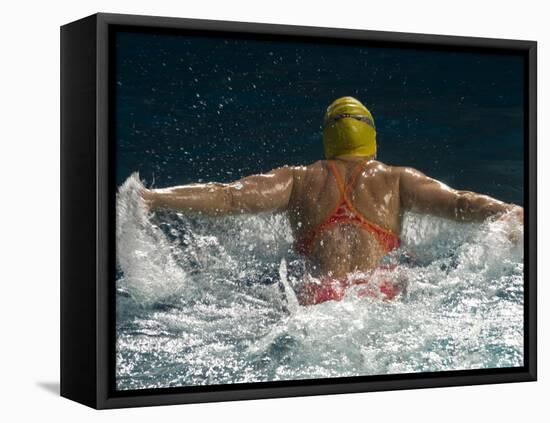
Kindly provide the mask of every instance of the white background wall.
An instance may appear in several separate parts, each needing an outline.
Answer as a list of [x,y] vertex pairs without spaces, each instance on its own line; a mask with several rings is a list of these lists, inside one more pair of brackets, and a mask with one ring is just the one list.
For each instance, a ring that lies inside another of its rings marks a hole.
[[[270,2],[237,0],[224,1],[204,0],[191,2],[159,0],[11,1],[2,3],[1,68],[0,196],[1,229],[0,306],[0,419],[4,421],[34,420],[115,421],[290,421],[301,419],[323,422],[359,420],[372,421],[466,422],[471,421],[514,422],[525,419],[548,422],[550,382],[546,357],[548,343],[549,313],[544,308],[548,303],[546,283],[549,228],[545,218],[549,210],[545,187],[549,180],[548,125],[549,101],[548,96],[550,65],[548,17],[543,1],[390,1],[315,1],[279,0]],[[529,383],[239,402],[96,412],[57,396],[59,337],[59,26],[97,11],[318,26],[537,40],[539,44],[539,241],[539,383]]]

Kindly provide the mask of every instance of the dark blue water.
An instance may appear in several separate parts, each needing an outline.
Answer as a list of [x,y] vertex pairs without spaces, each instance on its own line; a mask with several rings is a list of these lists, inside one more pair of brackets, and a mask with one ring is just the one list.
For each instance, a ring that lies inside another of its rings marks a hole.
[[134,171],[139,171],[142,178],[156,187],[200,181],[231,181],[252,173],[264,172],[284,164],[305,164],[323,158],[321,124],[323,114],[329,103],[339,96],[352,95],[362,101],[373,113],[378,131],[379,160],[389,164],[412,166],[456,188],[486,193],[508,202],[523,203],[523,58],[519,56],[374,47],[282,41],[263,41],[196,36],[162,35],[121,32],[116,35],[116,96],[117,186]]

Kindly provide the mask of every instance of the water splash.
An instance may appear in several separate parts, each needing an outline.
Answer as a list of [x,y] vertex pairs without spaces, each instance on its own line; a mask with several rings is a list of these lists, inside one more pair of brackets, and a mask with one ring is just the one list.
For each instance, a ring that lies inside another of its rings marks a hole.
[[117,200],[117,383],[118,389],[133,389],[380,374],[523,366],[523,244],[513,245],[506,235],[506,223],[465,224],[411,214],[406,216],[402,232],[403,246],[392,258],[400,263],[394,272],[409,281],[408,292],[396,301],[388,302],[358,296],[351,290],[344,300],[304,308],[298,305],[293,289],[303,279],[305,263],[292,249],[292,233],[285,214],[268,214],[211,218],[167,212],[148,213],[139,194],[142,185],[137,175],[132,175],[119,189]]

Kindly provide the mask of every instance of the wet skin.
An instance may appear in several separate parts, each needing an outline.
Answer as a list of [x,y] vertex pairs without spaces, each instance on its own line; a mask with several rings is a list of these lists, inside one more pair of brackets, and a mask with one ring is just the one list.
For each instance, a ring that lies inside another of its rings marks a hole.
[[[326,161],[318,161],[310,165],[293,167],[287,166],[275,169],[265,174],[248,176],[230,184],[213,183],[188,185],[143,191],[143,197],[151,209],[160,208],[189,212],[198,212],[211,215],[221,215],[286,210],[296,239],[300,238],[325,220],[341,198],[335,177],[329,169]],[[515,217],[523,224],[523,208],[477,193],[455,190],[411,168],[390,166],[369,157],[339,156],[334,162],[342,178],[347,181],[353,169],[360,162],[365,166],[348,193],[348,197],[357,210],[369,221],[396,234],[400,234],[404,211],[409,210],[461,221],[481,221],[492,216],[516,222]],[[309,259],[313,274],[342,277],[353,271],[367,271],[378,266],[385,252],[372,233],[354,224],[338,224],[330,227],[316,237]]]

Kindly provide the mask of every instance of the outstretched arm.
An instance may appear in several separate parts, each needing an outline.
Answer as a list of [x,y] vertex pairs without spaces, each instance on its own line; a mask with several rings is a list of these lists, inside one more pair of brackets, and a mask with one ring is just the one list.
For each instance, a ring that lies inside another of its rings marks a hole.
[[245,213],[251,213],[265,211],[283,210],[288,206],[293,184],[293,168],[285,166],[271,171],[265,174],[247,176],[235,182],[226,184],[218,183],[194,184],[173,187],[160,189],[144,190],[142,196],[152,209],[169,209],[187,212],[188,211],[200,212],[212,215],[219,215]]
[[500,216],[512,212],[523,221],[523,208],[513,204],[508,204],[487,196],[468,191],[455,190],[436,180],[431,178],[412,168],[398,168],[399,173],[400,193],[401,204],[404,209],[426,213],[461,221],[481,221],[492,216]]

